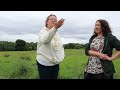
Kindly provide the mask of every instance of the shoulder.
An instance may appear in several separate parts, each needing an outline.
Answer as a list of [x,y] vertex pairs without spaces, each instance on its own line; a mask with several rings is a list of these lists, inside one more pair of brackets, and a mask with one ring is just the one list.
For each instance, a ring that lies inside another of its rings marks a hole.
[[114,35],[110,33],[108,35],[109,37],[113,37]]
[[119,42],[119,41],[116,36],[112,35],[114,34],[110,34],[109,33],[108,38],[110,41],[110,42],[114,43],[112,42],[116,43]]
[[97,35],[92,35],[90,38],[90,40],[93,40],[96,36]]
[[117,37],[112,34],[108,34],[108,38],[111,39],[115,39]]
[[48,31],[48,28],[44,27],[40,29],[39,34],[40,34],[44,33]]

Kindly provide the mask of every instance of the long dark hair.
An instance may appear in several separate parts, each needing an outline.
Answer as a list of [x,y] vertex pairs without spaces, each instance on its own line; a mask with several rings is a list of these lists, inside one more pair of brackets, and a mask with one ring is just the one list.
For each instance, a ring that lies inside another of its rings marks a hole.
[[[104,36],[108,35],[110,33],[111,35],[112,32],[108,22],[107,21],[103,19],[100,19],[96,21],[97,23],[97,21],[100,22],[103,35]],[[97,32],[96,34],[94,29],[94,35],[96,35],[97,37]]]

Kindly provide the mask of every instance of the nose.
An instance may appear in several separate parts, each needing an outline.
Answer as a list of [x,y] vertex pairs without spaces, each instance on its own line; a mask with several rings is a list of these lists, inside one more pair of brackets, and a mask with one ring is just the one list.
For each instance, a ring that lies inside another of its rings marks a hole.
[[97,26],[94,27],[97,28]]
[[51,20],[54,22],[57,22],[57,20],[55,19]]
[[57,21],[53,19],[52,21],[54,22]]
[[98,28],[98,25],[96,25],[95,28]]

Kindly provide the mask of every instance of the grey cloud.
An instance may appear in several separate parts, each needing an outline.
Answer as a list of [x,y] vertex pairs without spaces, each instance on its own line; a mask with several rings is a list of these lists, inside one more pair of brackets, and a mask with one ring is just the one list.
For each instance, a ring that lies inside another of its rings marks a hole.
[[[120,20],[119,22],[120,15],[120,11],[6,11],[4,12],[0,11],[0,34],[2,34],[2,38],[0,35],[0,40],[9,40],[13,41],[17,39],[18,37],[22,37],[24,39],[28,41],[36,41],[37,34],[40,30],[44,26],[46,17],[50,14],[54,14],[59,18],[57,19],[64,18],[65,18],[65,22],[64,24],[58,31],[60,34],[63,39],[64,37],[64,42],[76,42],[78,41],[83,43],[88,42],[89,39],[92,34],[93,34],[95,22],[98,19],[105,19],[109,22],[112,29],[114,35],[119,39],[120,39]],[[34,38],[34,40],[31,39]]]

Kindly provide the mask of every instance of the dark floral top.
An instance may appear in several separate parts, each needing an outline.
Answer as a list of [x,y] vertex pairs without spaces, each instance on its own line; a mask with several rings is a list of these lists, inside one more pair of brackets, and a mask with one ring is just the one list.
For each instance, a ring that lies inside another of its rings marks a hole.
[[[86,64],[85,72],[95,74],[103,73],[103,72],[100,59],[97,57],[93,56],[89,56],[89,60],[87,66]],[[90,50],[97,51],[98,52],[102,52],[104,45],[104,39],[106,38],[102,37],[97,37],[95,38],[94,38],[90,46]]]

